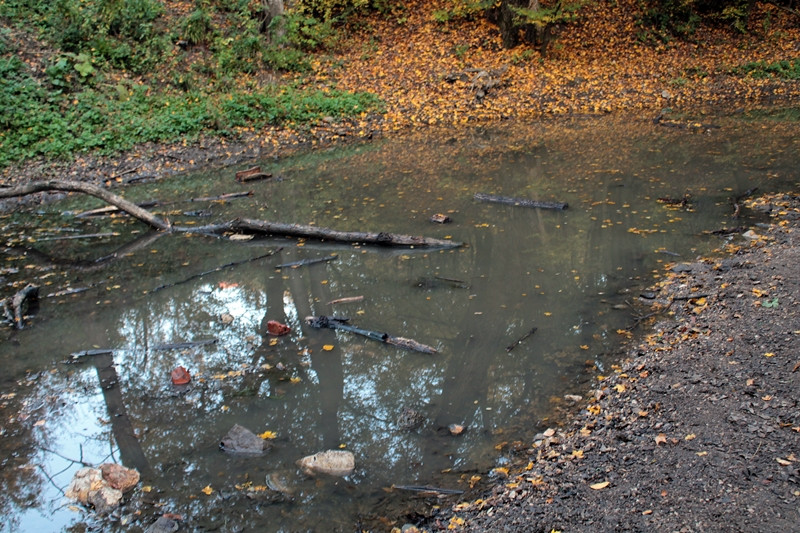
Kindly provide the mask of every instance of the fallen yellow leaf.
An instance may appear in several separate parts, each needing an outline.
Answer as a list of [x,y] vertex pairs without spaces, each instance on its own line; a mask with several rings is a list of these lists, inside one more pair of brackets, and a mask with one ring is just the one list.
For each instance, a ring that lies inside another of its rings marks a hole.
[[774,357],[775,355],[776,354],[772,352],[768,352],[763,355],[766,357]]
[[685,438],[686,441],[690,441],[695,439],[696,437],[696,435],[692,433],[693,434],[688,434]]
[[210,485],[208,485],[200,491],[207,495],[211,495],[214,491]]
[[331,351],[334,349],[334,345],[327,344],[322,347],[322,349],[325,351]]
[[590,485],[590,488],[594,490],[601,490],[609,486],[610,482],[608,481],[603,481],[605,482],[601,482]]

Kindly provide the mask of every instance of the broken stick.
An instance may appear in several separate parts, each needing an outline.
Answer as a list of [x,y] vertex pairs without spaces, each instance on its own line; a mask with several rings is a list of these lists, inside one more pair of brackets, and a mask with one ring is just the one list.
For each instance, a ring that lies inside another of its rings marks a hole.
[[537,331],[537,327],[534,327],[513,343],[506,347],[506,352],[511,352],[518,345],[532,335]]
[[317,328],[325,328],[342,330],[361,335],[384,343],[393,345],[410,350],[431,354],[439,353],[436,349],[418,342],[412,339],[400,337],[394,337],[385,333],[372,331],[359,328],[348,324],[349,318],[343,318],[324,316],[312,316],[306,318],[306,323],[311,326]]

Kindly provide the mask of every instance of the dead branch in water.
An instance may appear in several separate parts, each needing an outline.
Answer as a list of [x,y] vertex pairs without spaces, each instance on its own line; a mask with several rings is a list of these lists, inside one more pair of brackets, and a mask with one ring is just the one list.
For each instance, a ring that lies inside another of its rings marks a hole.
[[481,193],[474,193],[474,199],[478,200],[496,203],[500,203],[515,206],[545,209],[563,210],[568,208],[568,203],[558,202],[554,202],[540,201],[528,199],[507,197]]
[[285,236],[325,240],[340,242],[387,246],[452,248],[461,246],[460,242],[381,232],[348,232],[307,225],[278,223],[260,220],[239,218],[225,223],[193,227],[175,226],[135,204],[96,185],[81,182],[58,180],[46,180],[16,187],[0,188],[0,199],[18,197],[48,191],[82,192],[99,198],[129,214],[159,231],[215,235],[220,236],[231,233]]
[[439,353],[435,348],[422,344],[412,339],[401,337],[395,337],[386,333],[367,330],[348,324],[349,319],[325,316],[312,316],[305,319],[306,323],[315,328],[326,328],[345,331],[361,335],[380,342],[393,345],[410,350],[431,354]]

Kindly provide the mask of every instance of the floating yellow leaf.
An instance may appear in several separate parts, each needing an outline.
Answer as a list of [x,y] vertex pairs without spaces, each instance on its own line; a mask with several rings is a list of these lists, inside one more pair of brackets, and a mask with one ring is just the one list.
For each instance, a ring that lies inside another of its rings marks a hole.
[[277,434],[273,431],[268,430],[258,435],[261,438],[266,440],[267,439],[275,439],[277,435]]
[[594,490],[601,490],[609,486],[610,482],[608,481],[603,481],[605,482],[601,482],[590,485],[590,488]]
[[327,344],[322,347],[322,349],[325,351],[331,351],[334,349],[334,345]]
[[290,382],[293,383],[298,383],[302,381],[303,380],[299,377],[292,377],[291,379],[290,377]]
[[200,491],[207,495],[211,495],[214,491],[212,487],[209,484]]

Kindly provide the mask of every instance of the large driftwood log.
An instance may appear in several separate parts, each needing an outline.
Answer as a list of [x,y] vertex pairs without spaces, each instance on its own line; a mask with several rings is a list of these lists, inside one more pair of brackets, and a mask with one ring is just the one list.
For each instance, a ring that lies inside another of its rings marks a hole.
[[500,196],[493,195],[482,193],[475,193],[474,198],[478,200],[497,203],[501,203],[516,206],[535,208],[546,209],[564,210],[568,207],[568,203],[556,202],[550,202],[525,199]]
[[83,192],[101,199],[160,231],[221,235],[228,233],[240,233],[285,236],[326,240],[351,243],[372,244],[387,246],[426,247],[442,247],[447,248],[460,247],[461,243],[445,240],[381,232],[348,232],[307,225],[279,223],[260,220],[240,218],[220,224],[191,227],[175,226],[133,203],[98,186],[92,184],[73,181],[47,180],[17,187],[0,188],[0,199],[24,196],[40,192],[55,191]]

